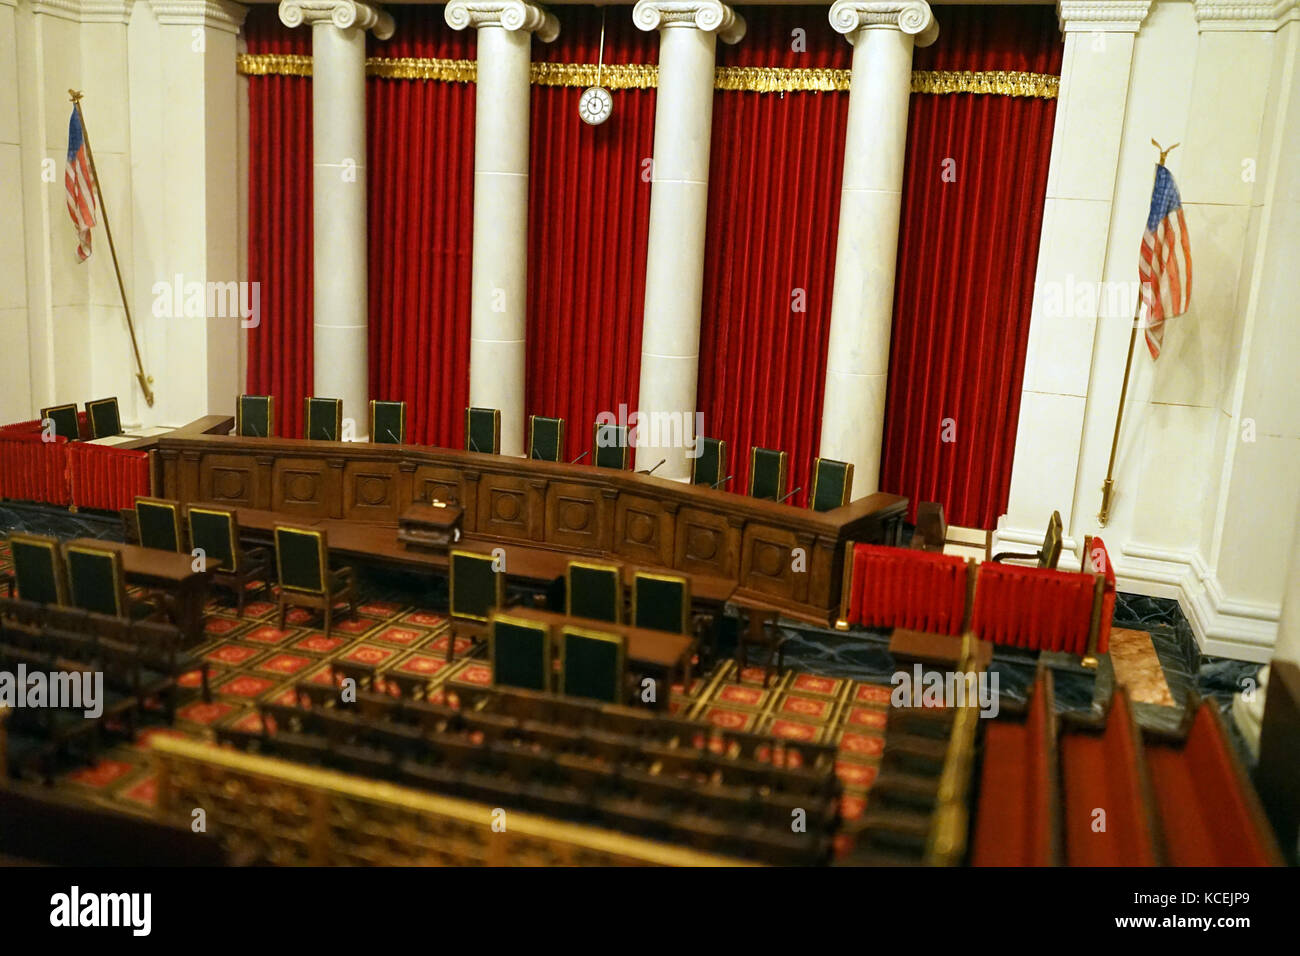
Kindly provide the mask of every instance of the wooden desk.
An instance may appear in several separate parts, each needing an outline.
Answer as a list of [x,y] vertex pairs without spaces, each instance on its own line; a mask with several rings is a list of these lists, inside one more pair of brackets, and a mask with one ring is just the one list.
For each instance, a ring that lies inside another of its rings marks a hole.
[[631,670],[657,680],[655,709],[666,709],[671,692],[672,678],[680,674],[684,686],[689,687],[691,679],[691,655],[695,641],[691,636],[658,631],[634,626],[571,616],[534,608],[519,607],[504,609],[494,613],[544,624],[552,628],[552,639],[559,645],[561,627],[572,626],[625,636],[626,642],[626,658]]
[[128,583],[158,588],[172,594],[176,602],[177,627],[181,630],[186,648],[203,641],[203,617],[209,586],[213,573],[220,565],[219,561],[209,560],[204,571],[193,571],[193,559],[190,555],[99,539],[82,538],[70,541],[67,545],[115,551],[121,554],[124,574]]
[[628,565],[714,577],[731,582],[737,595],[776,605],[785,614],[827,626],[834,618],[840,601],[845,543],[851,540],[900,545],[907,499],[879,492],[839,508],[820,512],[632,472],[420,446],[247,438],[205,433],[197,426],[155,439],[162,468],[161,495],[185,504],[203,501],[223,506],[276,512],[295,520],[334,519],[392,526],[410,504],[438,499],[464,508],[464,534],[469,541],[553,551],[568,556],[595,556]]

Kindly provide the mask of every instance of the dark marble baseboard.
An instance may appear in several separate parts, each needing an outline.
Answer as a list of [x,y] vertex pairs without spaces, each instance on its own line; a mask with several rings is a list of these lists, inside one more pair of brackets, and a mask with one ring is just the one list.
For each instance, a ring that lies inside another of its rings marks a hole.
[[54,536],[63,540],[82,537],[119,541],[124,540],[121,517],[115,513],[89,510],[73,511],[62,507],[4,500],[0,502],[0,534],[16,531]]

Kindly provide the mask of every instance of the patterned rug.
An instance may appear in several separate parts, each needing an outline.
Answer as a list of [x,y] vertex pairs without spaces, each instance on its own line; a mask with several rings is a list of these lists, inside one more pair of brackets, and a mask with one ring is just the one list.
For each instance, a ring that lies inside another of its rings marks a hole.
[[[206,640],[193,651],[211,663],[211,703],[201,701],[199,672],[184,675],[185,688],[174,727],[166,727],[159,710],[157,725],[142,730],[133,743],[123,742],[106,749],[96,765],[72,770],[57,778],[55,786],[89,801],[136,813],[150,813],[157,793],[148,755],[149,738],[157,733],[211,740],[214,726],[260,730],[259,701],[293,702],[295,683],[304,680],[330,683],[330,662],[341,660],[372,665],[381,677],[389,671],[429,677],[431,700],[439,701],[458,684],[489,685],[493,676],[483,648],[458,639],[453,663],[444,660],[449,633],[444,612],[420,605],[428,590],[362,574],[358,577],[362,596],[356,617],[337,614],[330,638],[324,637],[318,612],[291,608],[283,631],[277,627],[277,607],[269,593],[247,601],[243,617],[237,616],[232,598],[222,592],[209,602],[205,622]],[[695,679],[691,688],[675,687],[668,707],[673,713],[725,727],[838,746],[837,770],[846,788],[841,810],[846,824],[836,847],[843,853],[852,846],[853,822],[862,816],[883,748],[890,687],[788,670],[764,689],[762,667],[739,668],[735,661],[723,660],[711,672]],[[8,547],[0,541],[0,572],[10,568]]]

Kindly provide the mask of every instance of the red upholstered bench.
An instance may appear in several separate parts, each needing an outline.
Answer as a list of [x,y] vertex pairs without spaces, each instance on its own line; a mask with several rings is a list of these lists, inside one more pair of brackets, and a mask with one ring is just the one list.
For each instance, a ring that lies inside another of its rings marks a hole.
[[848,548],[842,618],[846,623],[878,628],[904,628],[943,634],[960,634],[966,622],[969,565],[961,557],[901,548],[855,543]]

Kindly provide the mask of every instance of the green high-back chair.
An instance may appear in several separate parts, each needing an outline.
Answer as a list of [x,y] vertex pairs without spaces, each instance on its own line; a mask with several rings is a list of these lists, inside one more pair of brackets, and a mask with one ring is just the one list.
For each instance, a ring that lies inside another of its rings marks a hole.
[[466,408],[465,443],[466,450],[489,454],[500,454],[501,413],[499,409],[476,407]]
[[727,444],[725,440],[703,437],[698,437],[700,455],[691,459],[691,473],[692,483],[720,487],[727,477]]
[[307,397],[304,401],[305,438],[311,440],[340,441],[342,427],[342,400],[335,398]]
[[685,577],[644,572],[637,572],[634,577],[633,588],[633,624],[638,627],[680,634],[690,634],[691,593],[689,580]]
[[25,601],[53,605],[67,605],[65,566],[57,538],[38,535],[15,533],[9,536],[9,541],[17,587],[18,596]]
[[240,395],[237,402],[236,415],[236,435],[242,437],[271,437],[274,430],[274,396]]
[[561,645],[560,692],[565,695],[619,704],[623,703],[626,668],[626,642],[623,636],[569,625],[562,628]]
[[498,614],[493,617],[489,632],[489,655],[492,665],[493,686],[515,687],[544,692],[550,691],[552,676],[552,642],[550,628],[542,623]]
[[788,471],[788,456],[786,452],[754,446],[751,450],[750,472],[748,486],[748,494],[752,497],[777,501],[785,497]]
[[561,461],[564,449],[565,420],[561,418],[551,418],[531,414],[529,421],[529,458],[555,462]]
[[450,557],[450,610],[453,617],[472,621],[487,622],[492,611],[504,605],[504,575],[495,571],[493,558],[489,555],[457,550],[452,550]]
[[121,555],[116,551],[85,546],[69,546],[65,549],[69,581],[70,604],[84,610],[116,617],[126,616],[128,606],[126,595]]
[[52,420],[55,436],[67,438],[70,442],[80,440],[80,425],[76,405],[72,403],[42,408],[40,412],[42,423],[47,419]]
[[848,504],[850,500],[854,468],[853,464],[819,457],[815,459],[812,490],[809,500],[812,511],[827,511]]
[[191,548],[202,550],[209,561],[220,562],[219,566],[222,571],[237,572],[241,570],[240,565],[237,531],[233,514],[225,510],[190,507],[187,512],[187,521]]
[[281,589],[313,595],[324,595],[328,573],[328,555],[324,534],[320,531],[282,526],[276,526],[274,530],[278,576]]
[[86,403],[87,416],[93,439],[97,439],[119,435],[122,431],[117,398],[113,397]]
[[182,552],[182,541],[180,524],[179,505],[173,501],[137,496],[135,500],[135,508],[140,544],[145,547],[174,552]]
[[618,623],[622,621],[623,592],[621,570],[618,566],[576,561],[570,561],[566,572],[566,613],[571,616]]
[[629,464],[628,431],[626,426],[597,422],[593,426],[593,460],[597,467],[626,470]]
[[370,400],[370,439],[372,443],[406,444],[406,401],[390,401]]

